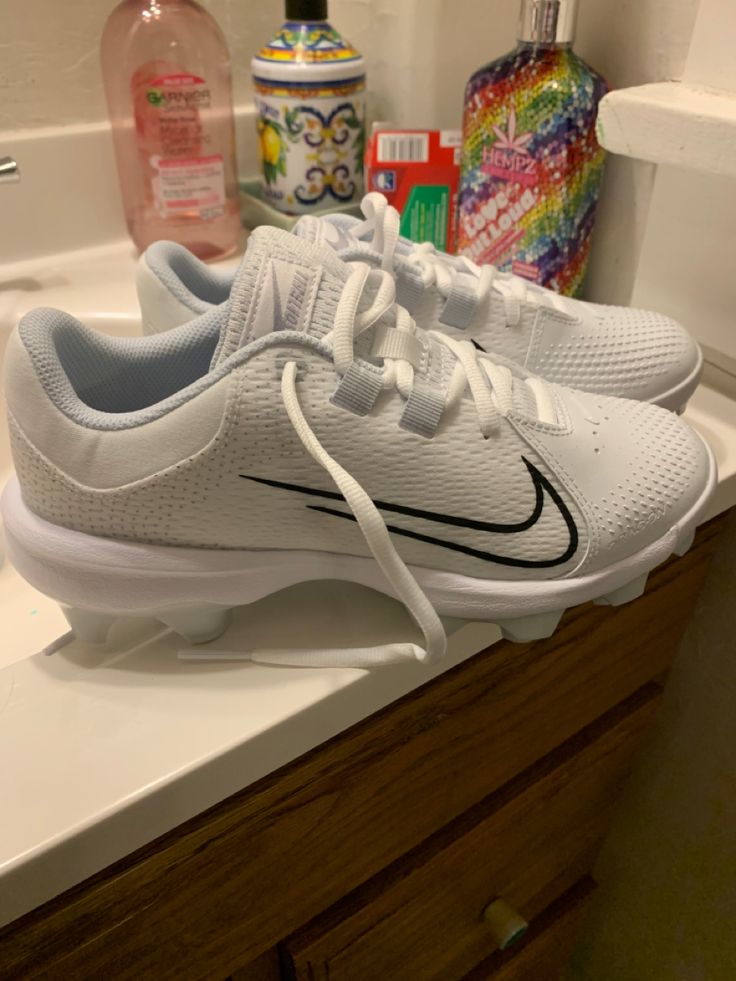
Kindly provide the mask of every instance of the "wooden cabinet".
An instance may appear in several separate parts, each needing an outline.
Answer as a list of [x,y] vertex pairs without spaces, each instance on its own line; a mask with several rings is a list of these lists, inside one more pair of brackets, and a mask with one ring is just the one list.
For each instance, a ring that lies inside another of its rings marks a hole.
[[499,946],[483,917],[483,910],[499,895],[529,922],[589,871],[608,823],[609,812],[658,700],[659,687],[647,684],[638,693],[471,810],[344,902],[287,941],[286,946],[297,981],[373,981],[377,978],[409,978],[458,979]]
[[[554,638],[529,645],[498,644],[56,899],[0,931],[0,977],[238,979],[272,981],[276,978],[391,981],[476,978],[551,981],[553,965],[563,964],[590,891],[589,874],[615,798],[658,701],[659,687],[687,623],[722,522],[716,520],[700,530],[693,551],[653,573],[647,593],[633,604],[613,609],[590,605],[569,611]],[[499,895],[531,925],[523,938],[502,954],[482,911]]]

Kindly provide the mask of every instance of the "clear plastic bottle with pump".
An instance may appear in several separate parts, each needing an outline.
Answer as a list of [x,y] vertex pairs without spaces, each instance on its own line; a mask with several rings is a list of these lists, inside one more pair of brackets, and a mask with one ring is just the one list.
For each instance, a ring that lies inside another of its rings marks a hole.
[[101,45],[102,69],[114,140],[118,171],[129,232],[140,251],[159,238],[179,241],[202,259],[221,258],[238,250],[242,240],[235,149],[229,52],[221,31],[212,16],[193,0],[124,0],[111,12],[104,29]]

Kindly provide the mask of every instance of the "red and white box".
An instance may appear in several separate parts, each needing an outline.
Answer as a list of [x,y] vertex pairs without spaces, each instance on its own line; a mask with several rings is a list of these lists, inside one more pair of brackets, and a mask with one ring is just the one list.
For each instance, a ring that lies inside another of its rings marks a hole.
[[415,242],[430,241],[440,250],[454,253],[456,249],[457,200],[460,171],[461,132],[452,130],[412,130],[395,128],[382,124],[376,124],[367,146],[365,164],[367,190],[381,192],[401,215],[401,234]]

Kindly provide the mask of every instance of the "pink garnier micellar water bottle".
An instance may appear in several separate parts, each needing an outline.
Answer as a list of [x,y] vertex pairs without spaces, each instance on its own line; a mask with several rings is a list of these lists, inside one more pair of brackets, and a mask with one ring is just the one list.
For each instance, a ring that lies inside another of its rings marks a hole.
[[140,251],[158,239],[168,239],[181,243],[202,259],[221,258],[238,250],[242,240],[232,104],[230,60],[226,42],[214,18],[193,0],[123,0],[111,13],[104,28],[101,45],[101,61],[128,230]]

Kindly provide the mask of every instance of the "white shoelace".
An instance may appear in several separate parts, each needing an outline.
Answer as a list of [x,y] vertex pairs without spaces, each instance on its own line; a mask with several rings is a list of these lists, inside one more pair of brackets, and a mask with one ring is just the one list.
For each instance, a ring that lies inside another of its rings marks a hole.
[[[282,401],[297,436],[308,453],[328,473],[344,497],[379,568],[423,634],[424,646],[408,642],[374,647],[302,649],[275,649],[255,651],[183,650],[178,653],[182,659],[213,660],[248,660],[269,665],[368,668],[403,661],[434,662],[446,653],[447,639],[440,617],[395,548],[381,514],[360,483],[325,450],[303,414],[297,391],[297,361],[291,360],[284,365],[281,381]],[[355,339],[387,315],[395,322],[387,330],[399,334],[391,339],[391,348],[398,356],[383,358],[383,389],[397,388],[406,399],[410,396],[414,381],[414,366],[399,353],[417,342],[416,325],[406,310],[395,303],[395,281],[390,273],[372,269],[363,263],[351,263],[352,269],[339,302],[331,335],[335,367],[342,376],[355,362]],[[487,438],[513,405],[513,375],[507,367],[495,364],[469,342],[458,341],[435,331],[427,335],[451,350],[456,359],[445,397],[445,410],[457,405],[468,387],[473,400],[481,433]],[[544,382],[533,378],[539,417],[544,418],[546,403],[553,404]],[[373,298],[365,309],[359,310],[367,286]]]
[[[449,260],[437,251],[430,242],[415,245],[404,258],[420,267],[425,286],[436,285],[441,294],[447,297],[453,285],[455,272],[468,273],[477,280],[477,306],[485,302],[493,288],[502,296],[507,327],[518,326],[524,305],[548,306],[566,313],[565,300],[550,291],[542,290],[520,277],[502,272],[490,265],[479,266],[466,257],[458,256]],[[361,206],[366,220],[354,229],[357,237],[372,235],[371,246],[382,255],[382,268],[391,273],[394,269],[396,249],[400,235],[400,216],[396,209],[389,205],[385,197],[377,192],[371,192],[362,199]]]
[[[284,406],[295,431],[307,452],[326,470],[344,497],[377,564],[423,634],[424,647],[411,643],[397,643],[390,646],[300,651],[276,650],[251,653],[251,659],[263,663],[289,665],[370,667],[392,662],[415,659],[424,663],[432,662],[445,655],[447,639],[439,616],[396,550],[382,516],[365,490],[322,446],[302,412],[297,391],[297,363],[289,360],[282,373],[281,392]],[[332,337],[335,366],[342,375],[353,363],[355,339],[389,313],[395,318],[395,326],[388,328],[415,339],[415,325],[407,311],[395,305],[395,285],[392,275],[355,262],[338,305]],[[470,342],[460,342],[432,332],[434,339],[452,350],[457,359],[448,387],[445,408],[450,408],[461,399],[467,385],[473,398],[481,432],[487,437],[498,422],[511,408],[513,379],[509,369],[495,364],[478,352]],[[401,357],[385,357],[383,369],[383,388],[395,387],[407,398],[412,391],[414,367]],[[358,310],[367,285],[371,288],[373,298],[366,310]]]

